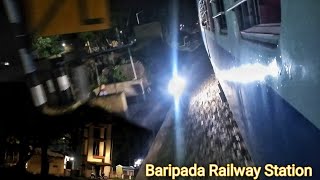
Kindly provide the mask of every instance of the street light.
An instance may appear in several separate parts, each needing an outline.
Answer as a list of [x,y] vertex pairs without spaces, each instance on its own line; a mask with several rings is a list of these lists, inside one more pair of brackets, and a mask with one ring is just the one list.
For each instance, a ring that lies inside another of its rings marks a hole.
[[142,9],[140,12],[136,13],[136,17],[138,25],[140,24],[139,18],[138,15],[144,11]]
[[128,47],[128,52],[131,64],[133,71],[134,76],[134,80],[137,80],[137,76],[134,63],[133,60],[131,52],[130,47]]
[[138,167],[142,164],[143,160],[144,159],[137,159],[134,164],[134,167]]

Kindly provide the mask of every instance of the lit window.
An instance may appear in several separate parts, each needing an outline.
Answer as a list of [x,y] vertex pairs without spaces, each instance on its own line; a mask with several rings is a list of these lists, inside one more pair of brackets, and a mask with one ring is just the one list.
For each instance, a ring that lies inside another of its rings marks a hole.
[[101,138],[100,135],[100,128],[94,128],[94,139],[100,139]]
[[106,140],[108,136],[107,132],[107,128],[104,128],[104,139]]
[[100,141],[94,141],[93,146],[93,155],[95,156],[99,156],[100,145]]

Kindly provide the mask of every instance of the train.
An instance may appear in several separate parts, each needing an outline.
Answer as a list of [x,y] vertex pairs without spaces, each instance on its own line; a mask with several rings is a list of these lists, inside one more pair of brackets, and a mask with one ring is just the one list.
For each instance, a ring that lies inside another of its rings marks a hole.
[[315,0],[197,0],[197,8],[203,41],[217,79],[220,84],[239,127],[255,165],[262,166],[266,164],[310,166],[314,170],[312,179],[320,179],[320,103],[320,40],[319,32],[320,26],[320,1]]

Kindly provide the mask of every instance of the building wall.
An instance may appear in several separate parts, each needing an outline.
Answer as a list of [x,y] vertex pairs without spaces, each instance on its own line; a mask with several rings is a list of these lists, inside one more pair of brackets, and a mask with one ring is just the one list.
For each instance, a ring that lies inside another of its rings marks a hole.
[[[105,85],[104,90],[109,94],[115,94],[119,93],[124,92],[126,97],[130,97],[142,95],[144,92],[144,88],[146,85],[147,84],[145,79],[139,79],[135,80],[127,81],[117,83],[107,84]],[[97,94],[98,94],[99,90],[99,88],[98,88],[93,91]]]
[[[63,176],[64,174],[64,158],[62,157],[49,157],[49,174],[52,175],[59,176]],[[27,165],[27,171],[33,174],[40,174],[41,170],[41,155],[35,154],[37,155],[32,156]]]
[[33,155],[29,161],[28,160],[27,167],[27,171],[33,174],[40,174],[41,170],[41,156],[39,155],[34,155],[34,157]]
[[107,136],[105,150],[105,163],[110,163],[110,165],[112,160],[111,153],[111,142],[112,144],[111,139],[111,133],[112,125],[108,125],[107,130]]
[[116,168],[116,175],[118,178],[131,179],[134,175],[134,168],[128,168],[127,166],[117,165]]
[[[85,132],[84,137],[83,152],[86,157],[84,160],[85,160],[84,164],[86,164],[85,172],[83,172],[84,176],[89,177],[93,171],[94,164],[95,165],[102,165],[100,170],[102,173],[103,171],[106,176],[108,176],[111,170],[110,166],[112,162],[111,155],[112,148],[111,147],[111,135],[112,125],[110,124],[100,124],[98,125],[89,125],[87,128],[87,133],[85,129]],[[99,142],[99,155],[94,155],[94,142],[98,142],[97,141]],[[98,139],[95,138],[94,131],[97,127],[98,128],[100,132],[100,138]]]
[[[70,0],[56,4],[52,3],[58,1],[50,0],[45,1],[41,0],[25,0],[23,5],[24,5],[26,13],[26,19],[29,31],[33,33],[35,29],[37,29],[37,33],[43,36],[47,36],[61,34],[66,34],[80,32],[84,32],[98,30],[102,30],[110,28],[111,24],[110,17],[110,6],[109,1],[104,0],[88,1],[84,1]],[[54,15],[49,21],[44,18],[47,18],[46,13],[53,8]],[[42,26],[39,32],[39,24],[42,24],[44,20],[48,21],[45,26]],[[88,20],[97,21],[93,23],[87,22]]]
[[120,93],[118,94],[114,94],[110,96],[96,98],[91,101],[92,104],[100,107],[110,112],[124,114],[127,112],[128,108],[128,107],[125,94],[124,93]]
[[111,172],[111,166],[108,166],[104,167],[103,173],[104,171],[105,176],[109,176]]
[[[112,125],[108,125],[107,130],[107,136],[105,150],[105,160],[104,158],[105,163],[107,163],[111,164],[112,162],[112,149],[111,142],[112,144],[111,137],[111,133]],[[104,174],[109,175],[111,170],[111,166],[109,166],[104,168]]]
[[49,169],[49,174],[57,176],[63,176],[64,174],[64,158],[50,158]]

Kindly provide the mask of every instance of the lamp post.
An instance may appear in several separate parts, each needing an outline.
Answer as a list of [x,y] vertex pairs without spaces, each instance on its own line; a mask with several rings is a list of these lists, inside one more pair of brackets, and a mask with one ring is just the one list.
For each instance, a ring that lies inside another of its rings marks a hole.
[[134,80],[138,79],[137,78],[137,76],[134,63],[133,60],[131,52],[130,47],[128,47],[128,52],[130,59],[130,60],[132,67],[134,76]]
[[139,14],[143,12],[143,10],[141,11],[137,13],[136,12],[136,17],[138,25],[140,24],[139,15]]

